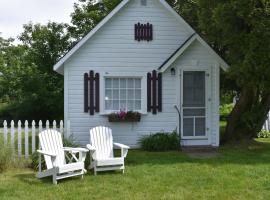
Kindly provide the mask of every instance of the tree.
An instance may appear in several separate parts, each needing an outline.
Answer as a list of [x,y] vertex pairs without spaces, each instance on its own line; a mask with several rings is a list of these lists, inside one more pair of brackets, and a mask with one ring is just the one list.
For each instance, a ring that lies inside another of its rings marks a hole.
[[93,5],[93,1],[91,0],[79,0],[79,3],[75,3],[74,6],[74,12],[70,14],[72,18],[71,22],[72,24],[69,28],[69,30],[75,40],[77,40],[81,38],[89,32],[106,16],[122,1],[120,0],[103,0],[103,3]]
[[30,23],[24,26],[24,32],[19,37],[23,44],[17,46],[9,44],[2,47],[4,56],[4,64],[1,68],[3,74],[0,79],[1,87],[1,93],[6,95],[6,102],[9,102],[8,113],[15,119],[62,119],[63,115],[63,77],[55,72],[53,70],[53,66],[61,56],[63,56],[68,50],[71,44],[71,38],[67,30],[68,25],[50,22],[46,25],[34,24]]

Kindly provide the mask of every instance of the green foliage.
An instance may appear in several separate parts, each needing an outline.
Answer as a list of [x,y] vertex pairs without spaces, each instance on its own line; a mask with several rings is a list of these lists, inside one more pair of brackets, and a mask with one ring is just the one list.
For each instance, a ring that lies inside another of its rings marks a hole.
[[0,173],[2,173],[7,170],[12,166],[13,162],[12,158],[12,154],[11,147],[8,145],[4,145],[3,141],[2,140],[1,138],[0,141],[0,148],[1,146],[0,151]]
[[79,3],[75,3],[74,5],[74,9],[73,13],[71,13],[72,20],[71,21],[72,25],[69,27],[69,31],[76,40],[80,39],[90,31],[107,15],[122,1],[120,0],[103,0],[103,4],[99,4],[93,5],[91,0],[78,0]]
[[270,132],[266,130],[261,130],[257,135],[258,138],[269,138],[270,134]]
[[179,150],[180,148],[180,143],[179,136],[175,131],[171,133],[166,133],[162,132],[154,134],[150,134],[152,135],[142,137],[139,142],[141,146],[142,149],[148,151],[160,151]]
[[71,44],[71,40],[70,35],[67,31],[67,24],[58,24],[50,21],[47,25],[33,24],[30,23],[24,26],[24,31],[19,37],[19,38],[23,44],[16,46],[5,40],[0,41],[0,71],[2,75],[0,77],[0,102],[8,102],[9,105],[6,110],[2,110],[1,118],[11,117],[16,120],[19,119],[43,119],[59,119],[63,118],[63,77],[55,72],[53,70],[53,66],[61,56],[65,55]]
[[220,116],[221,120],[226,120],[229,115],[231,112],[234,106],[234,104],[232,103],[230,104],[224,104],[220,106]]

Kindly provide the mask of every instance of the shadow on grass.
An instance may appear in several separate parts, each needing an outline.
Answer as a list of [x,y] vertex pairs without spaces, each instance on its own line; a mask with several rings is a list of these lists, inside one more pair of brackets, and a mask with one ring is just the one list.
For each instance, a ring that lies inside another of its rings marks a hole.
[[166,152],[145,152],[140,150],[136,150],[130,151],[125,164],[132,166],[133,165],[146,165],[144,164],[153,165],[164,165],[182,163],[189,163],[208,164],[217,166],[219,165],[230,164],[249,165],[266,164],[270,164],[270,140],[253,141],[248,144],[228,144],[220,147],[218,151],[218,156],[213,158],[204,158],[206,159],[198,158],[193,158],[189,157],[186,153],[180,151]]

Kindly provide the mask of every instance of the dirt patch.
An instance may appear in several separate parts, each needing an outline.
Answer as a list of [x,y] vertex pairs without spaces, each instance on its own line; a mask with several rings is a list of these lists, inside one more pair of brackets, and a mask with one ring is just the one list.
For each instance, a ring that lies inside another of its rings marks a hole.
[[219,153],[214,151],[204,152],[197,152],[193,151],[191,152],[185,152],[189,157],[199,159],[204,159],[215,158],[219,156]]

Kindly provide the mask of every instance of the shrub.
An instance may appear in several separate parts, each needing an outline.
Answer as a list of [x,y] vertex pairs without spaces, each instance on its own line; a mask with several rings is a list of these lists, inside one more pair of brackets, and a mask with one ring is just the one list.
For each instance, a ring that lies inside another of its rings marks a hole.
[[0,173],[4,172],[5,171],[9,168],[11,167],[12,163],[12,152],[10,147],[8,146],[10,145],[4,145],[3,141],[0,141],[0,148],[1,146],[0,151]]
[[270,134],[270,132],[266,130],[261,130],[257,135],[258,138],[269,138]]
[[220,116],[221,120],[226,120],[228,116],[231,112],[234,106],[234,104],[224,104],[220,106]]
[[148,151],[162,151],[177,150],[180,148],[179,135],[178,135],[175,130],[174,132],[170,133],[161,132],[147,136],[143,136],[139,141],[140,144],[142,149]]

